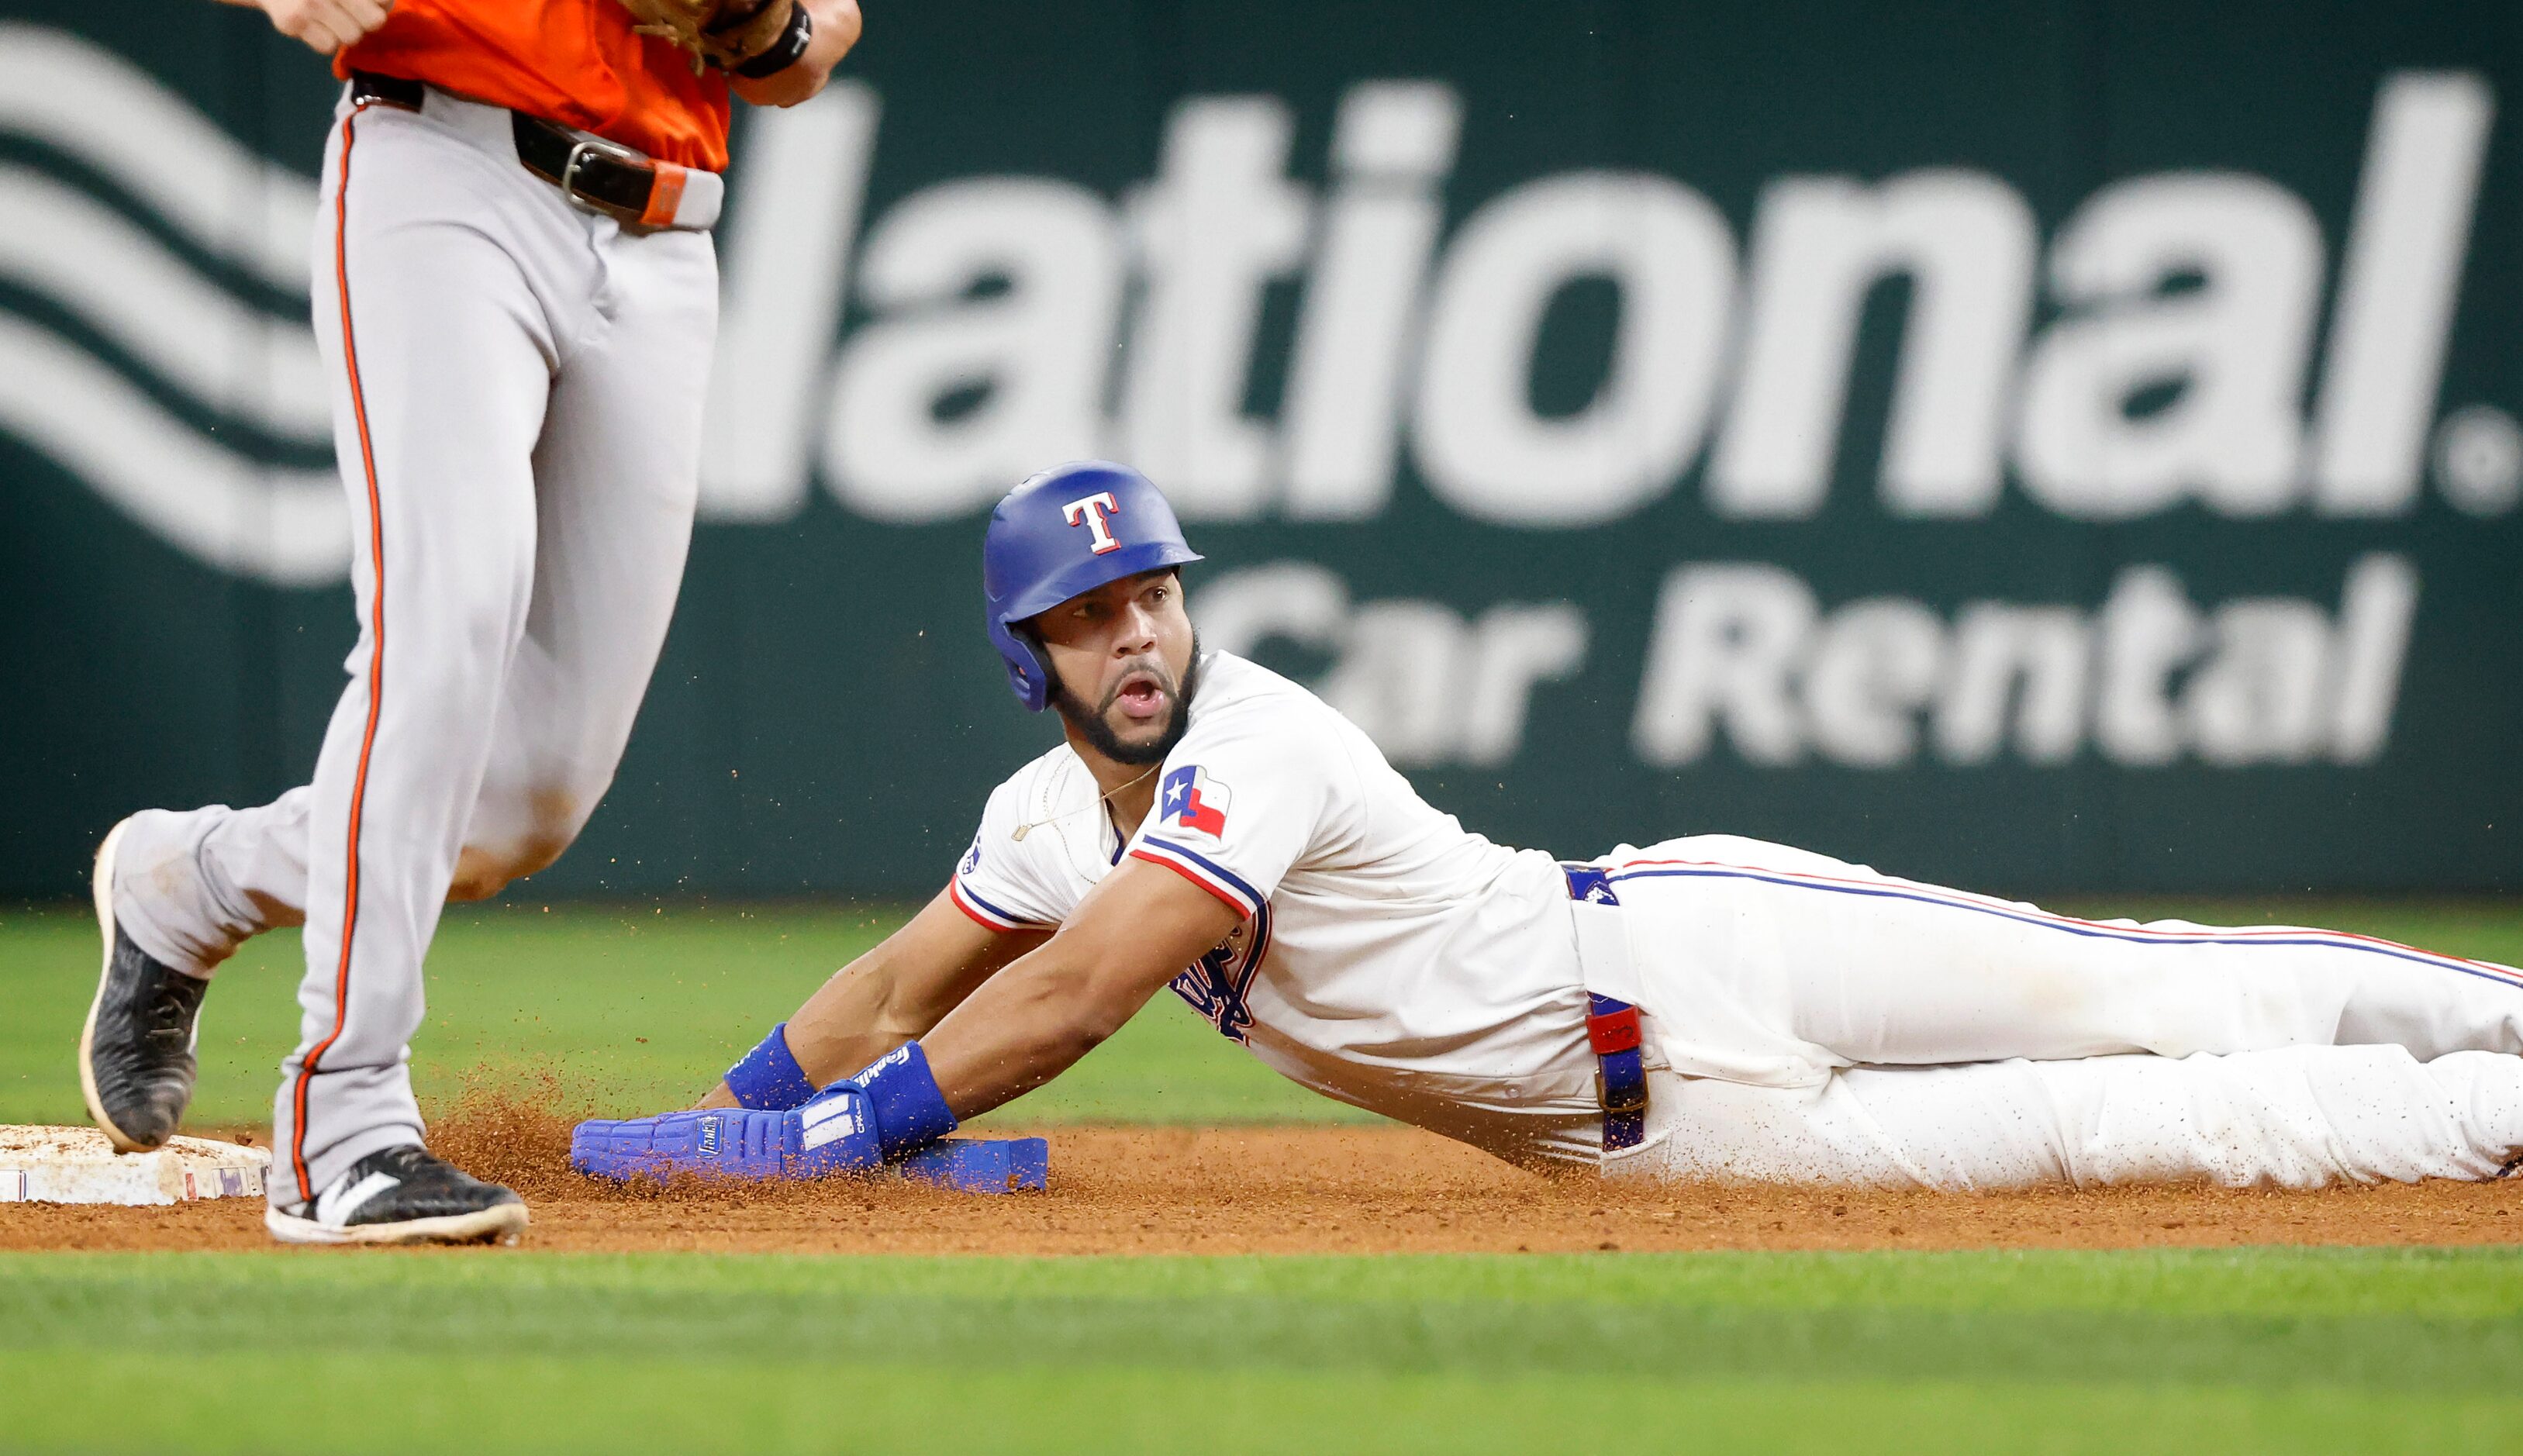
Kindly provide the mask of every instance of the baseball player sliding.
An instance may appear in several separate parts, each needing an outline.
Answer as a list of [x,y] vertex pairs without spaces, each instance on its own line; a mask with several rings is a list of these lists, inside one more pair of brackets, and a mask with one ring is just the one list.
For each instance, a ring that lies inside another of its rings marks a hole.
[[921,1145],[1054,1077],[1167,985],[1227,1037],[1309,1088],[1532,1165],[1587,1164],[1614,1176],[1737,1178],[1960,1190],[2200,1178],[2228,1185],[2497,1177],[2523,1143],[2523,972],[2335,931],[2083,921],[1738,837],[1689,837],[1572,864],[1493,844],[1423,802],[1362,733],[1305,689],[1248,661],[1199,650],[1176,573],[1196,560],[1159,491],[1127,468],[1091,462],[1054,469],[1020,486],[991,515],[982,551],[988,630],[1027,709],[1058,708],[1065,740],[1000,785],[949,885],[903,928],[835,975],[738,1063],[697,1110],[580,1126],[572,1155],[581,1170],[616,1176],[689,1168],[788,1177],[869,1165]]
[[268,1229],[288,1242],[462,1240],[513,1235],[528,1219],[515,1193],[472,1178],[427,1152],[405,1059],[423,1013],[421,963],[447,899],[479,899],[556,859],[610,782],[672,614],[695,505],[701,404],[717,311],[711,228],[720,211],[731,91],[755,104],[789,105],[814,95],[860,31],[854,0],[258,0],[278,28],[332,56],[345,87],[324,164],[312,308],[332,384],[337,451],[352,509],[358,641],[310,783],[259,808],[135,814],[105,838],[93,876],[106,958],[78,1058],[90,1114],[120,1148],[151,1149],[172,1134],[192,1094],[194,1022],[214,968],[254,933],[304,921],[303,1032],[277,1097]]

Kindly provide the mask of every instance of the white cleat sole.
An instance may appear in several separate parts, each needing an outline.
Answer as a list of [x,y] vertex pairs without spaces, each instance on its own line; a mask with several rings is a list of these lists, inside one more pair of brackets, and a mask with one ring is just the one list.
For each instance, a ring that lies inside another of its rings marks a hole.
[[119,1151],[130,1152],[148,1151],[160,1145],[135,1141],[119,1128],[104,1110],[94,1075],[92,1054],[97,1015],[110,978],[118,934],[113,904],[113,884],[119,841],[130,821],[118,822],[99,847],[92,876],[92,893],[103,943],[102,963],[97,990],[87,1013],[79,1042],[78,1066],[84,1102],[93,1122]]
[[515,1242],[531,1221],[524,1203],[507,1203],[466,1214],[384,1223],[335,1227],[266,1206],[264,1220],[267,1232],[278,1242],[301,1245],[394,1245],[435,1243]]

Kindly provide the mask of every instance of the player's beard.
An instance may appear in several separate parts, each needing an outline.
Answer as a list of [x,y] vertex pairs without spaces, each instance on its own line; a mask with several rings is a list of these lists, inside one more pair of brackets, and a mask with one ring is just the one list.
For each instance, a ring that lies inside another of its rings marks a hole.
[[1099,705],[1089,707],[1061,681],[1052,698],[1053,707],[1100,755],[1119,764],[1141,766],[1160,764],[1187,732],[1190,707],[1197,688],[1201,658],[1198,636],[1194,634],[1190,661],[1179,684],[1171,684],[1169,716],[1163,732],[1153,739],[1137,744],[1123,742],[1110,726],[1108,716],[1118,698],[1119,678]]

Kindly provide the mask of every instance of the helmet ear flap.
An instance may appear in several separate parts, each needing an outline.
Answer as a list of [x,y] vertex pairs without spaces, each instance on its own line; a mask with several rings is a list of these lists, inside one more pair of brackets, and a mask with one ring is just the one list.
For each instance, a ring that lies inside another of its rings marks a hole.
[[1049,684],[1048,665],[1038,645],[1017,627],[991,619],[986,622],[987,634],[1005,668],[1010,688],[1028,712],[1039,712],[1047,705]]
[[1037,675],[1042,685],[1040,693],[1042,705],[1046,706],[1059,694],[1060,686],[1054,666],[1038,633],[1027,624],[1018,624],[1011,629],[1012,634],[1031,658]]
[[1057,691],[1057,681],[1052,663],[1038,634],[1025,624],[1018,623],[995,628],[993,634],[1000,638],[1001,652],[1011,675],[1011,685],[1025,708],[1033,712],[1044,711]]

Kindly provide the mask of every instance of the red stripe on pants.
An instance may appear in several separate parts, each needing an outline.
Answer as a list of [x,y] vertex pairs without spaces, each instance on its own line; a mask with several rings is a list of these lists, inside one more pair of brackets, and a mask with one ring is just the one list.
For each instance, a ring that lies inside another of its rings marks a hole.
[[360,868],[359,848],[364,793],[379,721],[386,624],[385,599],[386,581],[378,477],[357,356],[347,263],[347,194],[357,111],[344,119],[336,196],[335,265],[343,352],[370,515],[369,551],[371,557],[369,704],[349,809],[345,902],[334,989],[336,1011],[332,1030],[303,1057],[294,1088],[291,1162],[303,1201],[314,1196],[305,1156],[309,1082],[323,1056],[340,1038],[346,1025],[348,985],[358,907]]

